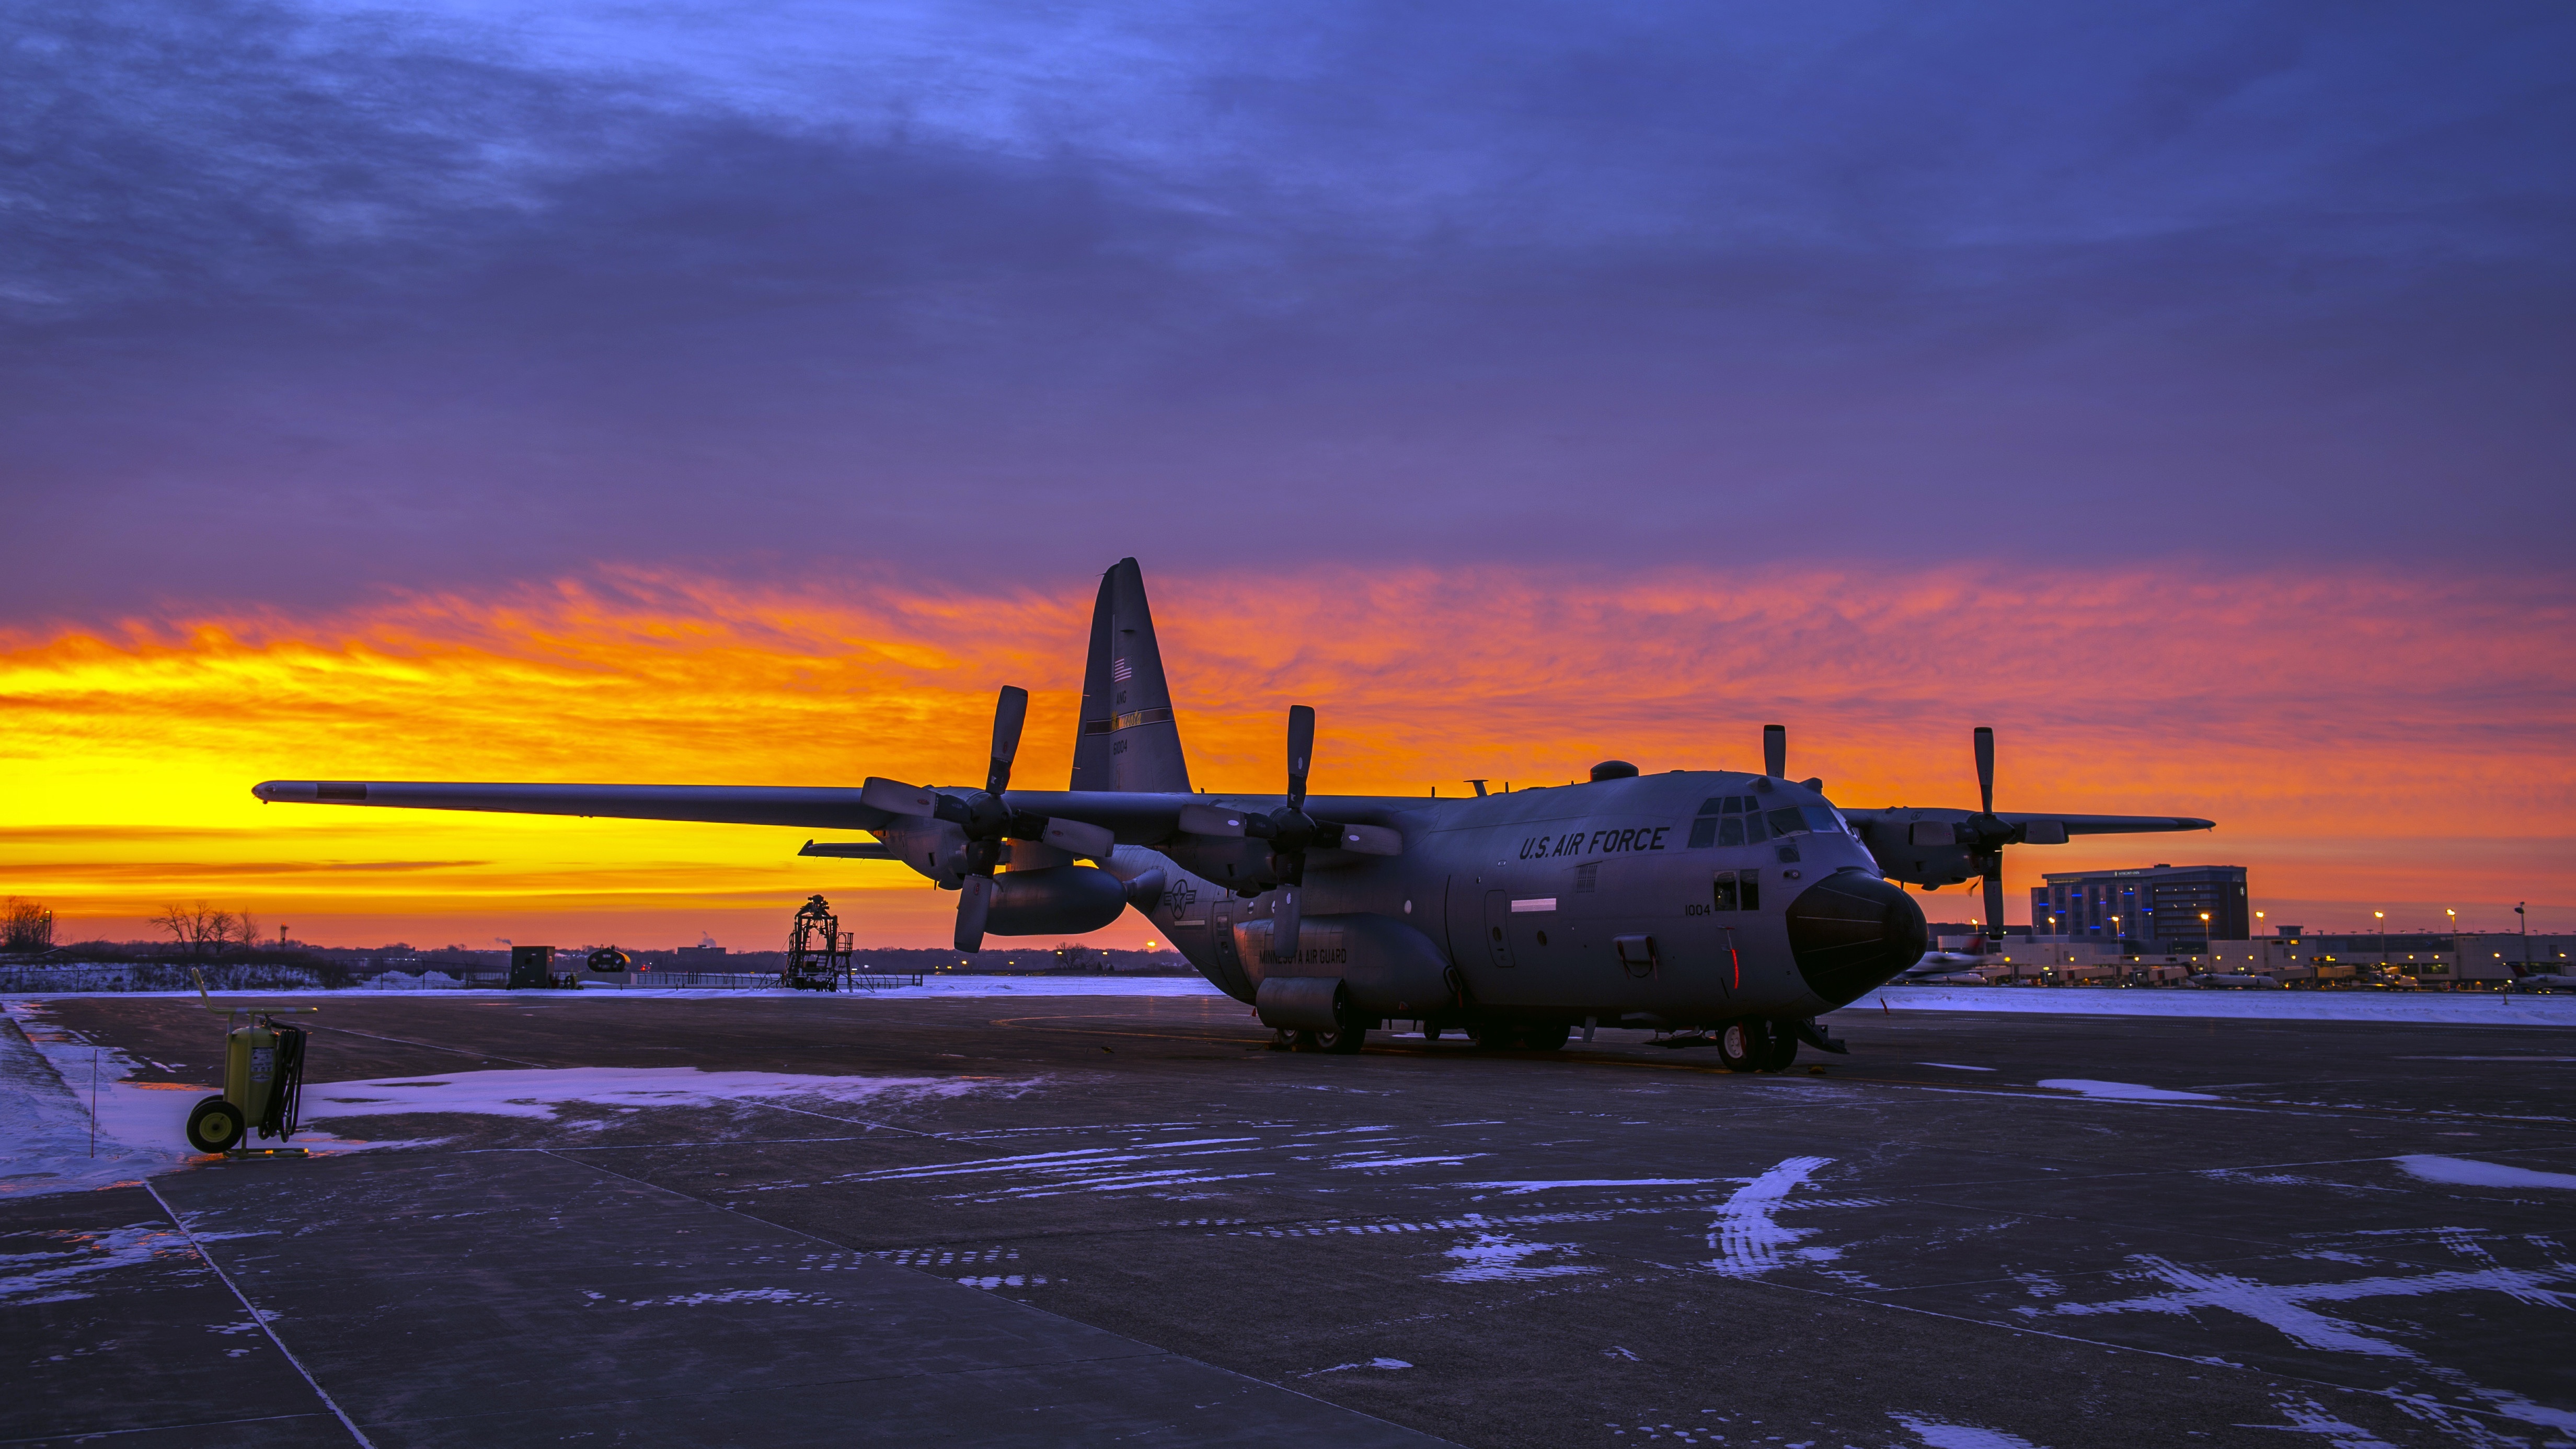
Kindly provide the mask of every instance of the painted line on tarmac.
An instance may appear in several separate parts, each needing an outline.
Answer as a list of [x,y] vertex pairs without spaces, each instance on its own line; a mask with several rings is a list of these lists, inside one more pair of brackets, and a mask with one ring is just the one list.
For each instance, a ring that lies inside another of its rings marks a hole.
[[148,1180],[142,1185],[182,1234],[198,1257],[232,1293],[277,1349],[305,1380],[320,1400],[364,1449],[374,1449],[372,1443],[350,1417],[322,1387],[308,1368],[283,1342],[273,1327],[272,1316],[256,1307],[201,1243],[186,1222]]

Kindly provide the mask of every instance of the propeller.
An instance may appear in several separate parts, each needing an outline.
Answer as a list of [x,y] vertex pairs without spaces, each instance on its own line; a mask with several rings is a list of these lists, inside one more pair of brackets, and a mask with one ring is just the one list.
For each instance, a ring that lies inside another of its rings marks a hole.
[[1786,778],[1786,741],[1785,726],[1776,724],[1763,726],[1763,743],[1766,775],[1775,778]]
[[1979,725],[1973,732],[1973,748],[1980,788],[1981,812],[1958,825],[1960,843],[1969,847],[1970,862],[1983,878],[1985,935],[1990,942],[2004,939],[2002,917],[2004,906],[2002,847],[2016,837],[2014,828],[1993,814],[1995,751],[1993,728]]
[[1315,731],[1315,711],[1301,704],[1290,708],[1287,741],[1288,789],[1284,805],[1267,813],[1203,804],[1185,805],[1175,821],[1184,834],[1269,840],[1274,872],[1281,888],[1273,909],[1272,955],[1284,961],[1294,954],[1300,932],[1302,884],[1309,849],[1338,849],[1383,857],[1402,854],[1402,834],[1387,827],[1319,821],[1305,812]]
[[1316,719],[1311,706],[1298,705],[1290,707],[1287,746],[1288,792],[1283,808],[1272,813],[1269,824],[1274,866],[1282,885],[1273,909],[1272,953],[1281,962],[1294,961],[1300,932],[1302,887],[1306,850],[1319,832],[1320,824],[1304,812]]
[[966,836],[965,865],[954,940],[957,950],[971,952],[980,949],[995,887],[993,879],[1006,839],[1035,840],[1073,855],[1097,858],[1107,856],[1116,845],[1113,831],[1084,822],[1040,816],[1012,809],[1004,798],[1027,712],[1028,692],[1016,686],[1004,686],[997,701],[985,789],[967,800],[875,776],[866,780],[860,793],[863,804],[895,815],[935,818],[958,825]]

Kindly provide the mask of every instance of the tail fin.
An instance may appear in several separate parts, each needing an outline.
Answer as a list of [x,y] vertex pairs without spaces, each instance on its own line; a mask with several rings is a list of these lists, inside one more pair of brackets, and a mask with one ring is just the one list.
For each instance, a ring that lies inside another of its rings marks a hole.
[[1131,792],[1188,792],[1191,788],[1139,566],[1134,558],[1121,559],[1104,577],[1095,606],[1070,789]]

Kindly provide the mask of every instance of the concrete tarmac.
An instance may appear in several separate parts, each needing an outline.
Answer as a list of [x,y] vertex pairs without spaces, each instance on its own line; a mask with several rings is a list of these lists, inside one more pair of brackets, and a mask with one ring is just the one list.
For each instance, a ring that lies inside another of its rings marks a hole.
[[[1379,1036],[1356,1058],[1273,1051],[1243,1007],[1218,997],[620,1000],[610,993],[322,998],[306,1111],[329,1136],[400,1143],[300,1160],[208,1162],[104,1190],[0,1198],[1,1441],[222,1444],[802,1443],[1707,1444],[1806,1446],[2539,1445],[2576,1443],[2574,1040],[2557,1028],[1843,1012],[1833,1023],[1852,1051],[1754,1077],[1625,1032],[1545,1055]],[[50,1020],[182,1084],[214,1081],[219,1032],[191,1001],[91,998],[45,1002]]]

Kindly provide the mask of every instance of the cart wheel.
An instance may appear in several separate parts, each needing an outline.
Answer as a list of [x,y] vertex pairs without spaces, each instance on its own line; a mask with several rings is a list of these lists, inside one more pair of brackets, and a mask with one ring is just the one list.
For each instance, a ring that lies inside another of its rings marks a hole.
[[187,1122],[185,1135],[191,1146],[202,1152],[221,1152],[229,1150],[243,1138],[244,1118],[240,1111],[221,1095],[203,1099],[192,1111]]

